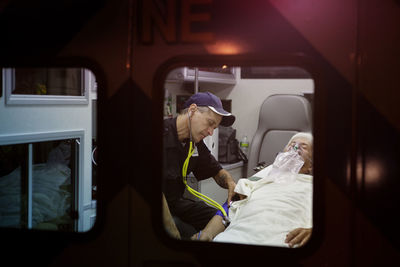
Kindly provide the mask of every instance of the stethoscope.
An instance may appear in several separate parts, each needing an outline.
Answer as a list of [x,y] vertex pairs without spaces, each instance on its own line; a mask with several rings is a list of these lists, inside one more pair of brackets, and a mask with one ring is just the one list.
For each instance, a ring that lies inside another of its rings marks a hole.
[[219,203],[203,194],[191,188],[187,183],[187,171],[190,159],[196,149],[196,147],[192,140],[191,123],[190,119],[190,115],[191,111],[188,111],[188,115],[189,135],[190,138],[188,154],[182,168],[182,172],[183,182],[189,192],[193,195],[202,200],[208,204],[220,210],[224,216],[223,218],[223,222],[226,227],[229,225],[230,221],[229,217],[228,217],[226,212],[222,206]]

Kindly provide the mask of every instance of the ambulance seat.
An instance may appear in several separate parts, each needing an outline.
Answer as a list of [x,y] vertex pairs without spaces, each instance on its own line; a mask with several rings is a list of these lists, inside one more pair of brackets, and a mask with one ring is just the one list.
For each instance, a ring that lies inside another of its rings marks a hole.
[[265,162],[266,166],[272,164],[278,152],[282,151],[291,137],[298,132],[312,132],[312,112],[310,102],[304,97],[300,95],[277,94],[267,97],[261,106],[260,110],[258,127],[254,136],[251,142],[248,158],[247,171],[247,177],[252,176],[256,171],[253,169],[261,162]]

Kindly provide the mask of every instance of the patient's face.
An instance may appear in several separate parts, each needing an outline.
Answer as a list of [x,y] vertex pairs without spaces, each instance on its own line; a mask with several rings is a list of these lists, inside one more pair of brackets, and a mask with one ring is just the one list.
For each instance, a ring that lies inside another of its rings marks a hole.
[[311,174],[312,172],[312,143],[309,142],[307,138],[299,137],[295,138],[294,138],[292,142],[285,147],[284,152],[288,151],[290,147],[292,147],[297,143],[299,147],[299,153],[302,158],[303,158],[304,162],[304,164],[300,170],[299,173],[307,174]]

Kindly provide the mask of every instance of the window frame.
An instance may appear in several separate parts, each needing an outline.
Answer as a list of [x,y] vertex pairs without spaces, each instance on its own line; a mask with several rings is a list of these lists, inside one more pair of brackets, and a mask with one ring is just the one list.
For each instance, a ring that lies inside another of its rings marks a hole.
[[18,94],[13,94],[12,92],[15,85],[15,68],[4,68],[2,72],[3,80],[3,86],[5,89],[5,101],[6,105],[63,105],[67,104],[80,105],[88,105],[89,101],[89,90],[93,90],[90,87],[90,76],[87,70],[83,68],[81,70],[81,88],[83,92],[83,96],[54,95],[40,95]]
[[[161,109],[164,99],[165,82],[168,81],[169,74],[175,69],[187,66],[220,66],[221,63],[231,66],[249,67],[256,66],[264,67],[267,66],[294,66],[302,68],[309,73],[314,82],[314,98],[319,100],[318,105],[312,104],[313,113],[312,115],[313,153],[321,155],[321,142],[320,135],[324,125],[325,124],[321,124],[321,104],[325,96],[324,83],[322,78],[321,67],[313,58],[300,54],[275,54],[277,55],[264,57],[252,56],[228,56],[206,55],[187,55],[177,56],[169,59],[159,66],[156,73],[155,83],[153,87],[153,109],[158,116],[157,120],[152,120],[152,127],[158,129],[162,129],[162,109]],[[321,175],[321,168],[318,167],[313,170],[313,189],[312,212],[313,229],[311,238],[303,247],[292,249],[281,247],[258,245],[252,245],[236,243],[210,242],[189,242],[172,238],[167,232],[162,230],[158,232],[160,239],[168,245],[178,247],[182,250],[192,253],[195,251],[202,251],[208,253],[212,253],[221,248],[229,248],[233,253],[242,251],[249,248],[255,253],[264,253],[269,251],[273,253],[275,258],[285,257],[289,256],[295,258],[301,257],[317,250],[322,245],[323,230],[325,223],[323,215],[324,191],[323,183],[324,179]],[[152,207],[155,211],[157,215],[155,222],[159,229],[164,229],[162,213],[161,196],[158,201]],[[162,147],[162,132],[161,130],[155,138],[156,146]],[[154,161],[163,162],[162,153],[154,153]],[[162,181],[163,170],[161,168],[155,173],[160,184]],[[162,188],[160,185],[158,193],[162,196]],[[319,112],[317,117],[315,112]]]
[[[79,140],[78,144],[79,150],[75,156],[78,156],[76,169],[75,170],[75,177],[74,181],[70,180],[73,185],[73,190],[74,194],[73,199],[73,204],[79,215],[84,211],[83,205],[78,204],[83,200],[83,191],[84,181],[83,176],[84,152],[84,137],[85,133],[84,130],[76,130],[74,131],[45,132],[24,134],[6,135],[0,135],[0,146],[7,145],[27,144],[29,148],[29,159],[28,166],[30,174],[28,174],[30,177],[28,181],[30,186],[28,198],[32,199],[32,193],[31,189],[32,183],[32,144],[40,142],[54,141],[68,139],[75,139]],[[81,232],[83,228],[83,221],[78,218],[74,224],[74,232]],[[31,212],[28,209],[28,215],[29,213],[32,220]]]

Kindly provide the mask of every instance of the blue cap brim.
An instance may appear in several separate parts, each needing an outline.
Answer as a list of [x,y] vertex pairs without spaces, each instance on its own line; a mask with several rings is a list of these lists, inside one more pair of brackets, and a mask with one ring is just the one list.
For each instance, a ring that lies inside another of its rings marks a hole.
[[223,110],[218,110],[211,106],[208,106],[212,111],[222,116],[222,119],[220,125],[227,127],[232,125],[233,124],[235,120],[235,116],[228,112],[222,109]]

